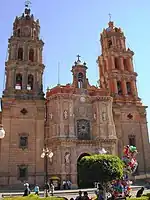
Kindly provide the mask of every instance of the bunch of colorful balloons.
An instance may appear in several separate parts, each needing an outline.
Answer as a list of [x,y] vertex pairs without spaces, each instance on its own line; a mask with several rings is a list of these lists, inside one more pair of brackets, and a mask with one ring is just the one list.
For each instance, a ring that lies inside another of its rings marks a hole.
[[117,180],[113,181],[112,186],[113,191],[113,195],[116,197],[123,196],[130,196],[131,186],[132,183],[128,178],[129,175],[134,173],[136,171],[138,164],[136,159],[137,151],[136,147],[128,145],[124,147],[122,161],[123,159],[124,165],[124,174],[122,180]]
[[136,171],[138,164],[136,159],[137,151],[136,147],[134,146],[130,146],[128,145],[124,147],[123,153],[123,157],[122,159],[125,165],[124,169],[124,173],[127,174],[132,174]]

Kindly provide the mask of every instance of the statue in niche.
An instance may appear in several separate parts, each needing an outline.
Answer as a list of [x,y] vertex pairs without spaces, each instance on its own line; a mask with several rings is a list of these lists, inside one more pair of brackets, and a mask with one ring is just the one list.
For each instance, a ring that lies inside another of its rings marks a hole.
[[97,115],[95,111],[94,116],[94,120],[98,119],[97,118]]
[[51,113],[49,114],[51,121],[53,118],[53,114]]
[[102,120],[105,121],[107,120],[107,113],[103,111],[102,114]]
[[71,153],[67,152],[65,154],[65,164],[69,164],[70,162],[70,154]]
[[65,109],[64,114],[64,119],[68,119],[68,113]]

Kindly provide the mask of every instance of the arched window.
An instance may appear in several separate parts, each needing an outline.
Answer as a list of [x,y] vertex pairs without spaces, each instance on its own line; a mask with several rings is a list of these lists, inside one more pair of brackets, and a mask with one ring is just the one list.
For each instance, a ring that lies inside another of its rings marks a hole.
[[16,73],[16,80],[15,89],[17,90],[21,90],[22,88],[22,76],[19,72],[17,75]]
[[78,75],[78,86],[79,88],[83,88],[83,73],[80,72]]
[[114,60],[116,70],[117,69],[119,69],[119,62],[118,58],[115,57]]
[[117,81],[117,87],[119,96],[120,95],[122,95],[122,90],[121,81]]
[[34,78],[32,74],[29,74],[28,77],[28,81],[27,90],[33,90],[33,88]]
[[131,83],[129,82],[126,83],[127,90],[127,94],[130,95],[131,95]]
[[108,40],[108,48],[111,48],[112,44],[112,40]]
[[35,50],[31,49],[29,51],[29,60],[32,62],[34,62],[34,51]]
[[18,29],[17,32],[17,37],[20,37],[20,29]]
[[123,60],[124,68],[127,72],[128,70],[128,64],[127,59],[124,58]]
[[18,60],[23,60],[23,48],[19,48],[18,51]]
[[79,140],[90,140],[90,122],[89,121],[84,119],[79,119],[81,120],[77,120],[77,136]]

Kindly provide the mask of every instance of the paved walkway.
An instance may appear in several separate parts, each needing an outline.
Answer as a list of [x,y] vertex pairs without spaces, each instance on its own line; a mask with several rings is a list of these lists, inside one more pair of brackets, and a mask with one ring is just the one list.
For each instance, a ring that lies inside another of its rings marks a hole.
[[[93,197],[95,195],[94,190],[95,192],[95,188],[90,188],[88,189],[84,189],[68,190],[56,190],[54,193],[55,197],[56,196],[66,197],[67,199],[74,198],[78,195],[79,190],[83,191],[87,191],[89,195],[89,197]],[[23,192],[7,192],[3,193],[0,194],[2,194],[6,197],[7,196],[22,196],[23,194]],[[135,196],[138,189],[142,187],[140,186],[132,186],[132,195]],[[42,190],[40,193],[41,198],[42,197],[44,196],[44,192]],[[150,190],[145,190],[145,194],[146,193],[150,192]]]

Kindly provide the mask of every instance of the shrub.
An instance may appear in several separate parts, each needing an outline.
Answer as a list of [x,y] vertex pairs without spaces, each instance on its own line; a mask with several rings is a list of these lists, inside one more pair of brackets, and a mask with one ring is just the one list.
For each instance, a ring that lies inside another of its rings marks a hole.
[[79,183],[79,187],[93,187],[93,183],[96,182],[106,183],[113,180],[122,178],[123,174],[123,163],[120,159],[119,157],[111,155],[105,155],[95,154],[97,155],[87,156],[83,157],[78,163],[78,171]]

